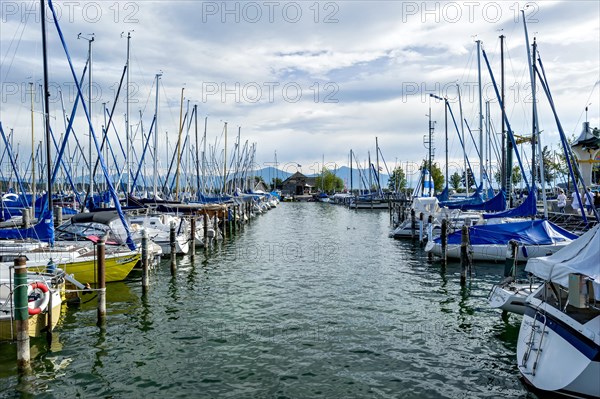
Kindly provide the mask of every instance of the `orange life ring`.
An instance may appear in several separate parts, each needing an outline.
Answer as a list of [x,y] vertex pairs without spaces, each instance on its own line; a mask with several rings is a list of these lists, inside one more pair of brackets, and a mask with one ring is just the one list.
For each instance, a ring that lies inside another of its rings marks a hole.
[[45,283],[41,282],[34,282],[29,284],[27,293],[28,297],[35,291],[37,290],[41,291],[42,295],[40,299],[29,301],[28,306],[28,311],[29,315],[35,315],[45,311],[49,303],[51,293],[50,293],[49,289]]

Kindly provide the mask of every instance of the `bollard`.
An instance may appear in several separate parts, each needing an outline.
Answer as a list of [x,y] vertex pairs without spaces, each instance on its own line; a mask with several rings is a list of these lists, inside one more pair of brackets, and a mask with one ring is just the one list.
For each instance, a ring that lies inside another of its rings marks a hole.
[[191,219],[190,226],[190,235],[191,255],[190,253],[192,260],[195,256],[196,240],[196,219],[193,214]]
[[423,233],[424,215],[422,212],[419,215],[419,244],[422,245],[423,245],[424,235]]
[[171,266],[170,264],[171,271],[171,275],[175,275],[176,267],[176,243],[175,222],[171,220],[170,229],[170,252]]
[[98,320],[97,324],[99,327],[103,327],[105,323],[106,315],[106,293],[105,270],[105,244],[106,236],[101,236],[96,245],[97,247],[97,251],[96,255],[97,259],[97,276],[98,278],[97,283],[98,297],[97,312]]
[[29,331],[29,313],[27,292],[28,290],[28,285],[26,263],[26,259],[23,255],[14,259],[14,284],[15,288],[14,295],[14,302],[16,326],[17,332],[16,336],[17,342],[17,364],[19,371],[27,371],[30,367],[30,354]]
[[505,262],[504,277],[512,276],[510,275],[516,274],[516,267],[518,252],[519,245],[517,241],[511,240],[509,243],[507,251],[507,256]]
[[237,214],[237,205],[234,205],[233,208],[233,219],[231,222],[232,227],[233,231],[233,234],[237,233],[236,232]]
[[142,238],[141,242],[142,250],[142,261],[141,259],[142,267],[142,290],[143,294],[147,294],[149,282],[148,270],[149,266],[148,253],[148,236],[147,232],[144,228],[142,231]]
[[206,249],[208,244],[208,215],[205,210],[203,216],[203,243],[204,249]]
[[445,217],[442,221],[441,228],[441,261],[443,266],[446,266],[447,262],[447,234],[448,222],[446,218]]
[[219,232],[218,217],[218,212],[215,212],[213,223],[213,227],[215,232],[215,236],[214,238],[218,237]]
[[462,229],[461,242],[460,256],[461,268],[461,273],[460,282],[462,287],[466,284],[466,279],[467,271],[470,276],[471,268],[471,260],[468,252],[470,244],[469,235],[469,229],[467,225],[463,225]]
[[55,226],[59,226],[62,225],[63,222],[62,207],[59,206],[55,206],[54,208],[55,222]]
[[415,235],[416,225],[415,214],[415,210],[413,209],[411,209],[411,237],[414,241]]
[[[228,223],[227,225],[228,227],[228,236],[231,237],[232,237],[232,232],[233,224],[234,220],[232,220],[232,213],[231,209],[228,208],[227,212],[226,213],[226,219]],[[234,207],[233,207],[234,209],[236,208]]]
[[[431,215],[428,216],[427,235],[427,241],[429,241],[433,240],[433,216]],[[433,255],[431,251],[429,251],[428,254],[428,259],[430,262],[433,258]]]
[[26,229],[30,227],[30,208],[24,208],[22,211],[22,228]]
[[227,236],[227,229],[228,213],[228,209],[226,208],[222,213],[222,219],[221,217],[222,225],[222,236],[224,241],[226,240]]

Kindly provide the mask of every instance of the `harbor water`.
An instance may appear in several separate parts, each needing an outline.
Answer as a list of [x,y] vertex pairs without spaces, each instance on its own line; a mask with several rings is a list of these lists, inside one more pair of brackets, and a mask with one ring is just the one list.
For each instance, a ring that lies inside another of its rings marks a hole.
[[171,277],[168,257],[152,271],[148,295],[143,296],[139,273],[134,272],[125,282],[107,284],[107,319],[104,331],[96,327],[96,297],[87,294],[78,308],[63,307],[63,315],[49,345],[45,339],[32,339],[32,375],[18,376],[16,365],[16,344],[0,343],[0,398],[31,397],[104,397],[316,398],[534,398],[519,381],[515,346],[521,318],[513,315],[503,319],[499,311],[487,308],[486,298],[491,286],[502,278],[503,265],[477,265],[467,288],[460,287],[460,264],[452,263],[443,269],[439,263],[428,263],[426,254],[414,243],[387,238],[390,228],[388,211],[358,211],[322,203],[285,203],[254,219],[233,237],[205,251],[198,247],[194,261],[189,255],[178,258],[177,276]]

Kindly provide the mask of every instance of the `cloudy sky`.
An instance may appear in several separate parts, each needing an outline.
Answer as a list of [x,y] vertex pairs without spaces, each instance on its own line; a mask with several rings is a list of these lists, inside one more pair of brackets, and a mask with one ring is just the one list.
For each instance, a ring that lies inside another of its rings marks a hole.
[[[262,165],[274,162],[275,151],[280,166],[293,172],[299,163],[304,173],[316,172],[323,159],[332,166],[347,165],[350,148],[363,163],[370,152],[375,158],[375,136],[390,169],[397,163],[418,162],[427,156],[422,137],[428,132],[428,108],[435,123],[435,159],[444,164],[444,103],[430,100],[429,93],[447,97],[458,119],[457,83],[462,93],[463,116],[477,137],[478,104],[476,39],[481,41],[498,81],[500,77],[500,35],[506,35],[506,107],[513,129],[520,134],[531,133],[531,98],[521,11],[524,7],[531,40],[535,35],[561,122],[568,135],[578,133],[586,116],[584,109],[589,105],[588,118],[593,126],[600,126],[600,7],[597,1],[477,2],[322,1],[239,1],[56,1],[55,7],[78,77],[82,73],[88,53],[88,39],[93,32],[93,123],[98,134],[103,122],[102,103],[111,108],[126,59],[127,35],[130,31],[130,122],[135,132],[135,148],[141,148],[140,119],[147,131],[154,113],[155,74],[162,73],[159,85],[159,152],[161,166],[177,140],[181,92],[184,87],[184,107],[197,105],[202,134],[204,118],[208,116],[208,144],[223,147],[223,123],[227,121],[230,147],[240,126],[242,140],[257,144],[256,162]],[[6,133],[14,130],[14,146],[22,153],[31,149],[29,81],[37,88],[42,83],[42,64],[39,1],[1,1],[0,51],[2,95],[0,119]],[[50,106],[53,130],[58,134],[65,131],[59,90],[69,111],[75,96],[73,80],[53,21],[47,25],[52,102]],[[540,92],[540,125],[543,143],[557,147],[557,127],[543,96]],[[490,100],[491,124],[496,132],[500,130],[499,108],[482,58],[483,101]],[[122,94],[115,111],[116,132],[111,132],[111,141],[125,137],[125,100]],[[449,157],[459,166],[462,154],[455,129],[449,130]],[[87,146],[86,127],[79,111],[75,131],[83,146]],[[39,93],[36,99],[36,142],[42,138]],[[475,151],[469,138],[468,155],[475,160]]]

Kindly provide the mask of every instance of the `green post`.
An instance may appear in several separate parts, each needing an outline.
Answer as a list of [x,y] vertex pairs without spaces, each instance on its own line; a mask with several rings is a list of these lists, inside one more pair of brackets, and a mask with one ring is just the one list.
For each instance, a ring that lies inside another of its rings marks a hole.
[[21,256],[14,259],[14,283],[15,289],[14,298],[15,316],[17,331],[17,356],[18,370],[23,371],[29,369],[30,363],[29,328],[29,313],[27,292],[28,290],[28,284],[26,264],[26,258]]

